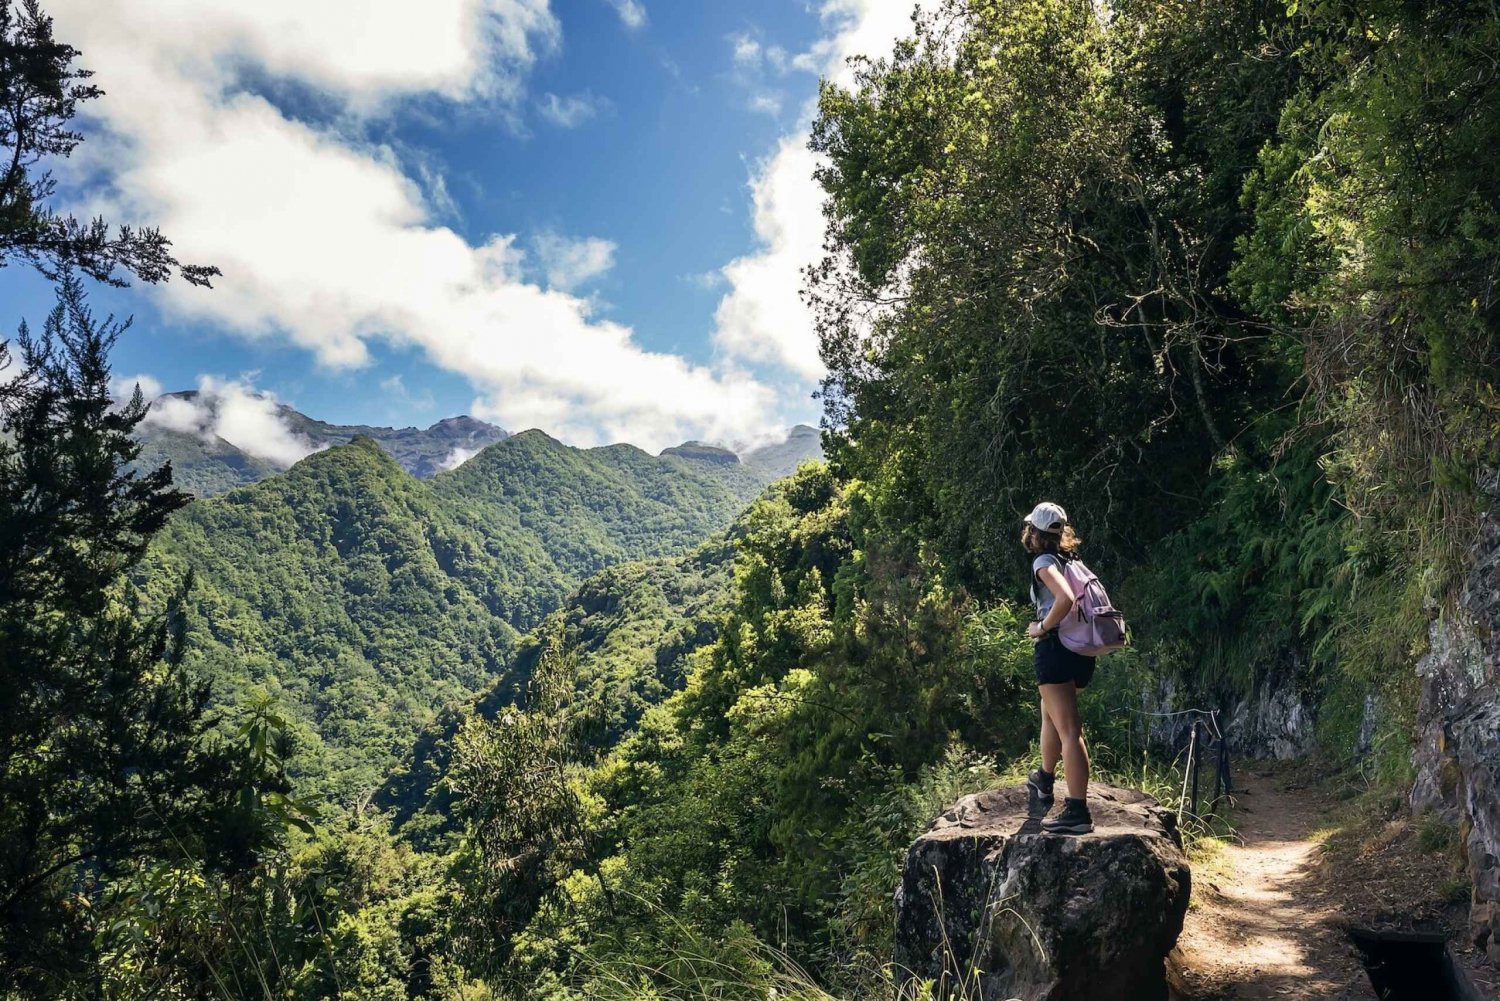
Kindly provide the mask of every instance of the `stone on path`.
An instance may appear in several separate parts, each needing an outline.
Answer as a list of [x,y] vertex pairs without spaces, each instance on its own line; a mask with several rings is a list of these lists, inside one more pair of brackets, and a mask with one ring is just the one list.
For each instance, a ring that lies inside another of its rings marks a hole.
[[937,997],[995,1001],[1018,998],[1028,1001],[1155,1001],[1168,996],[1163,962],[1182,929],[1190,893],[1190,872],[1173,815],[1143,793],[1095,783],[1088,792],[1095,832],[1080,836],[1044,834],[1028,814],[1024,786],[965,796],[908,849],[896,898],[896,966],[903,990],[910,992],[923,981],[933,981]]

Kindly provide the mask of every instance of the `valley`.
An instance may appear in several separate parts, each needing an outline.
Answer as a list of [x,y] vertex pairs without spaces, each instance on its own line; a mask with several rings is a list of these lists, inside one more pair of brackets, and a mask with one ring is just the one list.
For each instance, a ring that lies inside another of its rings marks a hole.
[[[190,567],[194,579],[185,604],[188,666],[213,683],[216,703],[226,707],[269,696],[293,719],[294,772],[302,789],[347,804],[374,791],[421,730],[446,706],[461,704],[513,675],[522,638],[593,574],[638,560],[672,560],[721,533],[771,478],[760,465],[649,455],[628,445],[576,450],[535,430],[494,441],[458,467],[423,479],[401,466],[387,445],[364,435],[313,453],[286,471],[192,504],[173,518],[156,543],[140,575],[147,591],[164,604]],[[816,438],[789,439],[804,461],[818,459]]]

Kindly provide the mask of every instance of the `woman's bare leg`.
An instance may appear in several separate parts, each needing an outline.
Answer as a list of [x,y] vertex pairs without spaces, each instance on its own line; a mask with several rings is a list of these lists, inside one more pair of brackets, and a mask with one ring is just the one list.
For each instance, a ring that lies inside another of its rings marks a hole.
[[1062,752],[1062,746],[1060,738],[1046,710],[1045,700],[1043,701],[1041,712],[1041,728],[1040,741],[1042,761],[1042,772],[1055,775]]
[[[1077,687],[1072,681],[1064,683],[1040,685],[1043,713],[1057,735],[1069,798],[1081,800],[1086,799],[1089,770],[1089,760],[1077,708]],[[1045,742],[1043,752],[1045,763],[1046,753]]]

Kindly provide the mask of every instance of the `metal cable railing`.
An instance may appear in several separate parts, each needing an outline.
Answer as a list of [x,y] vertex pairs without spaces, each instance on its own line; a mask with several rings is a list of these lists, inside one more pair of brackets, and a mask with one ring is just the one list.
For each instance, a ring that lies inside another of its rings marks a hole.
[[[1179,824],[1185,813],[1198,820],[1215,815],[1221,803],[1233,794],[1233,787],[1228,742],[1218,723],[1219,711],[1194,708],[1168,712],[1150,712],[1134,710],[1138,716],[1167,719],[1192,717],[1177,816]],[[1202,767],[1205,757],[1213,761],[1213,792],[1204,810],[1200,811],[1200,784],[1202,780]]]

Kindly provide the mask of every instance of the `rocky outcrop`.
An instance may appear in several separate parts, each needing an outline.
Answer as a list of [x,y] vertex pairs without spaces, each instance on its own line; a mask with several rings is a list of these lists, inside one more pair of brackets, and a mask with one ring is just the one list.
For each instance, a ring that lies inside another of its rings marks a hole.
[[741,460],[733,451],[698,441],[688,441],[681,445],[667,448],[661,452],[660,456],[674,456],[691,461],[697,461],[715,465],[739,465]]
[[1174,751],[1186,747],[1193,722],[1202,716],[1183,714],[1183,710],[1194,708],[1218,709],[1219,725],[1230,741],[1232,753],[1238,758],[1289,759],[1308,755],[1315,750],[1315,714],[1311,698],[1304,692],[1301,680],[1307,672],[1300,659],[1289,656],[1275,668],[1264,673],[1248,696],[1231,690],[1220,693],[1184,690],[1176,678],[1162,677],[1143,695],[1141,713],[1147,725],[1147,739],[1153,747]]
[[1242,757],[1286,759],[1304,756],[1314,751],[1316,740],[1314,728],[1315,716],[1299,681],[1306,676],[1306,665],[1297,661],[1288,661],[1281,670],[1262,678],[1249,696],[1231,705],[1225,732],[1229,735],[1234,752]]
[[1143,793],[1094,784],[1088,796],[1096,830],[1084,836],[1047,835],[1027,816],[1025,788],[1015,787],[964,797],[908,849],[896,898],[895,961],[900,988],[911,997],[923,981],[933,981],[936,997],[1041,1001],[1148,1001],[1167,997],[1164,960],[1181,930],[1189,899],[1190,873],[1173,815]]
[[1492,962],[1500,963],[1500,685],[1493,684],[1474,692],[1447,722],[1446,729],[1456,767],[1470,875],[1474,883],[1470,919],[1476,946],[1484,949]]
[[1493,475],[1485,486],[1492,503],[1481,521],[1471,569],[1455,610],[1437,620],[1431,627],[1429,648],[1416,667],[1423,683],[1418,719],[1418,742],[1414,754],[1417,776],[1410,797],[1414,812],[1438,811],[1461,823],[1464,832],[1473,887],[1471,926],[1476,944],[1486,949],[1492,961],[1500,962],[1500,482]]
[[1461,778],[1448,729],[1449,718],[1485,685],[1487,671],[1486,658],[1478,637],[1478,626],[1469,615],[1462,612],[1456,617],[1444,617],[1430,627],[1428,652],[1418,661],[1416,669],[1422,685],[1414,763],[1417,774],[1410,796],[1411,804],[1416,812],[1436,811],[1458,821],[1461,804]]

